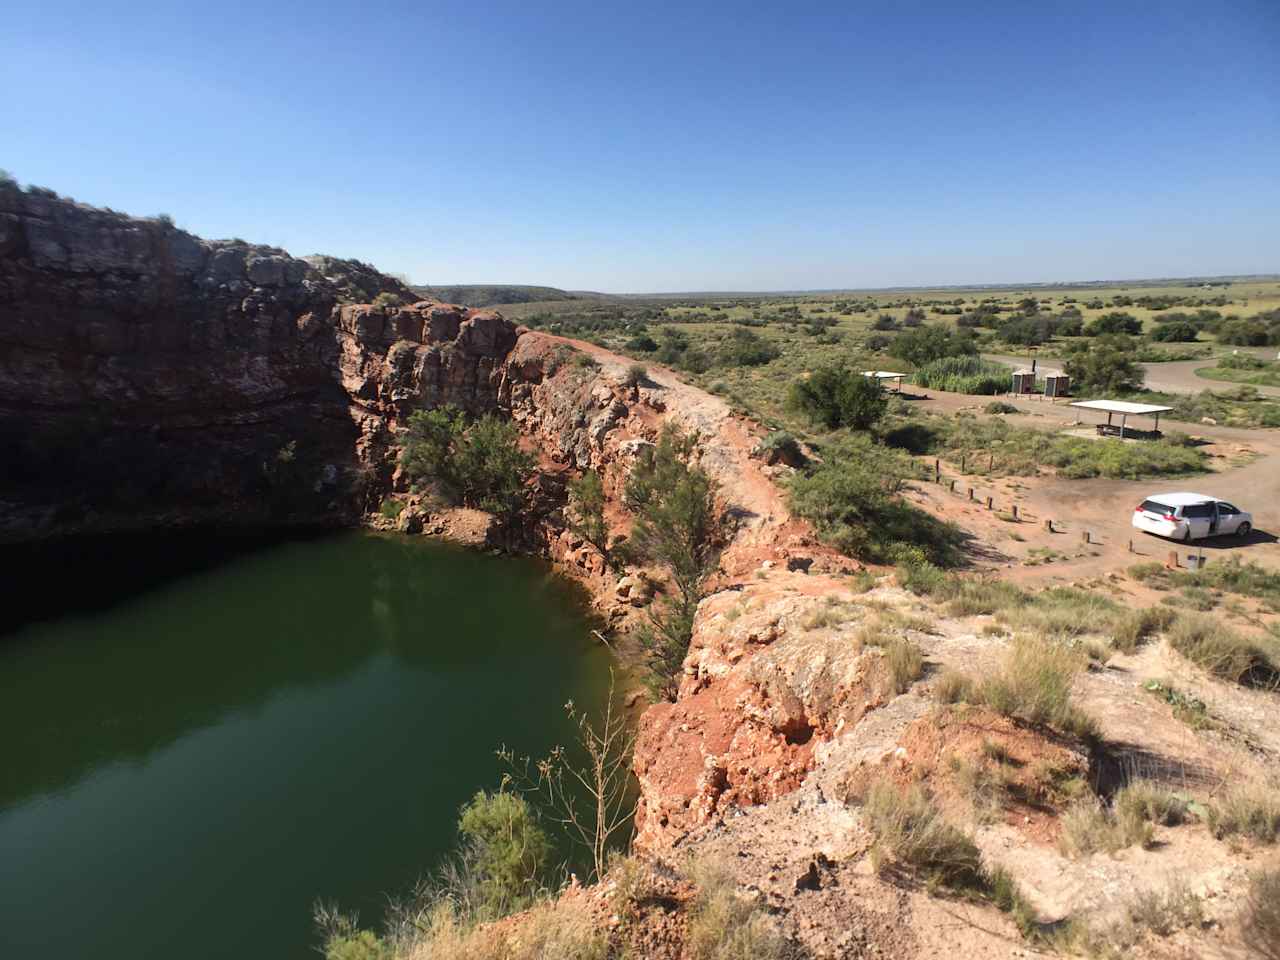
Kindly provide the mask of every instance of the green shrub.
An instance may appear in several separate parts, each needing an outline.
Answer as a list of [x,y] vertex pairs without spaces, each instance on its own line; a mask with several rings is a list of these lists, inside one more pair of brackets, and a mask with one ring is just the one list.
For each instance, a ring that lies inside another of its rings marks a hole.
[[974,356],[977,352],[977,346],[971,331],[955,328],[940,323],[906,330],[899,334],[888,347],[890,355],[919,366],[947,357]]
[[386,498],[381,501],[379,508],[379,512],[383,517],[394,520],[398,518],[404,509],[405,504],[401,501],[391,498]]
[[388,309],[397,308],[403,305],[403,299],[397,294],[385,291],[378,294],[373,300],[373,305],[380,308]]
[[624,385],[633,387],[643,385],[649,382],[648,371],[644,365],[640,364],[631,364],[628,368],[624,380]]
[[587,470],[581,476],[571,480],[568,486],[569,499],[566,519],[569,530],[596,548],[602,555],[608,558],[608,527],[604,513],[606,499],[600,474],[593,470]]
[[626,548],[630,558],[656,563],[667,569],[675,589],[671,598],[648,607],[649,626],[640,633],[661,693],[672,699],[692,631],[693,618],[701,594],[702,584],[717,562],[720,531],[715,507],[716,485],[701,467],[696,466],[697,438],[667,423],[655,446],[643,448],[624,488],[624,502],[636,517]]
[[417,411],[410,418],[404,436],[401,461],[410,480],[416,484],[431,482],[445,495],[467,506],[479,508],[508,519],[520,510],[524,500],[524,486],[533,469],[534,458],[520,449],[518,431],[513,424],[488,415],[468,424],[463,413],[452,406],[428,411]]
[[736,326],[721,343],[716,355],[719,365],[733,367],[765,365],[780,356],[781,351],[774,343],[747,329]]
[[1130,314],[1116,311],[1104,314],[1091,321],[1085,326],[1083,331],[1086,336],[1095,337],[1107,334],[1119,334],[1136,336],[1142,334],[1142,322]]
[[791,385],[788,395],[788,404],[793,410],[830,429],[845,427],[861,430],[868,429],[884,415],[888,400],[878,382],[853,370],[837,367],[826,367],[811,372],[808,377],[798,379]]
[[480,791],[461,809],[457,826],[459,837],[470,847],[471,867],[476,878],[476,907],[478,916],[491,919],[505,916],[532,903],[550,864],[553,849],[532,808],[522,796],[506,791],[491,793]]
[[1036,636],[1062,640],[1080,637],[1089,634],[1107,634],[1121,613],[1119,605],[1101,594],[1068,587],[1057,587],[1044,590],[1030,597],[1027,603],[1006,607],[999,611],[1000,620],[1015,629],[1028,632]]
[[792,512],[812,522],[821,538],[847,554],[873,562],[894,562],[907,555],[938,564],[953,564],[958,558],[962,535],[956,528],[902,501],[898,494],[909,477],[918,476],[920,468],[910,457],[863,437],[850,437],[822,451],[826,459],[790,481],[788,492]]
[[1106,391],[1130,391],[1140,389],[1144,380],[1144,372],[1133,360],[1134,344],[1125,337],[1101,337],[1093,343],[1078,344],[1069,349],[1064,358],[1064,371],[1072,380],[1073,388],[1078,392],[1087,390]]
[[1001,401],[994,401],[989,403],[983,408],[985,413],[992,415],[997,415],[1018,414],[1022,412],[1019,408],[1014,405]]

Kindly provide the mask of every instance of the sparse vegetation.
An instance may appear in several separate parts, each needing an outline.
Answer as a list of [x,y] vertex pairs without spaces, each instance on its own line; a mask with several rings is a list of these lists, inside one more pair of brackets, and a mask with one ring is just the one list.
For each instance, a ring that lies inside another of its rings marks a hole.
[[606,500],[602,480],[598,472],[588,469],[569,483],[569,499],[567,516],[568,528],[596,549],[605,559],[609,560],[608,540],[609,532],[604,513]]
[[822,450],[824,460],[792,480],[788,488],[791,509],[813,523],[824,541],[853,556],[873,562],[892,562],[907,558],[939,564],[952,564],[958,559],[961,536],[955,528],[907,504],[898,495],[908,479],[919,475],[919,466],[907,456],[864,437],[851,437]]
[[1264,960],[1280,960],[1280,869],[1258,871],[1251,878],[1244,917],[1243,934],[1245,943],[1256,955]]
[[[1007,392],[1010,386],[1010,369],[1004,365],[987,361],[975,356],[944,357],[922,365],[911,375],[911,382],[926,388],[966,394],[989,395]],[[1018,412],[1016,407],[1004,404],[1011,412]]]
[[1269,641],[1248,639],[1227,628],[1218,619],[1185,613],[1175,621],[1168,631],[1169,644],[1189,660],[1220,679],[1247,686],[1275,689],[1280,683],[1280,658],[1277,658],[1275,645]]
[[777,929],[760,903],[739,893],[732,874],[724,864],[713,860],[695,860],[689,865],[688,872],[697,889],[697,896],[689,919],[687,947],[693,960],[784,960],[795,955],[789,944]]
[[1002,714],[1030,724],[1043,724],[1086,740],[1097,739],[1097,723],[1073,703],[1071,694],[1074,680],[1083,667],[1083,656],[1079,653],[1059,644],[1015,638],[999,670],[980,680],[954,672],[945,673],[934,685],[934,696],[939,702],[983,704]]
[[1208,807],[1208,824],[1210,830],[1216,838],[1241,837],[1268,844],[1276,843],[1280,836],[1280,794],[1274,784],[1255,782],[1229,788]]

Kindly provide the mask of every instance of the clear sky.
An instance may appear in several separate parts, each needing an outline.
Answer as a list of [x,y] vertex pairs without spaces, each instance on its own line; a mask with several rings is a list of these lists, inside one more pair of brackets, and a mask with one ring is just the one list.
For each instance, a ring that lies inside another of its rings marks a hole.
[[0,168],[81,200],[140,214],[166,212],[192,232],[359,258],[422,282],[516,282],[610,291],[751,290],[1280,272],[1280,0],[1076,0],[784,3],[434,2],[31,0],[5,7],[0,31]]

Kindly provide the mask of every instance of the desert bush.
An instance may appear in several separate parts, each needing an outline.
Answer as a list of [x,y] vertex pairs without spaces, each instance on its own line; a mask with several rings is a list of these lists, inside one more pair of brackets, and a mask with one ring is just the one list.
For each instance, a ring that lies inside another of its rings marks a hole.
[[371,931],[359,929],[357,915],[340,912],[336,907],[319,902],[314,909],[314,921],[321,943],[319,951],[326,960],[393,960],[395,953],[393,946]]
[[1187,322],[1175,322],[1173,323],[1162,323],[1151,333],[1151,339],[1160,342],[1190,342],[1198,339],[1198,329],[1194,324]]
[[1270,869],[1254,874],[1250,882],[1243,924],[1243,938],[1246,944],[1256,955],[1264,960],[1280,960],[1280,869]]
[[972,703],[980,701],[978,685],[968,674],[952,669],[948,669],[942,673],[932,687],[933,696],[936,701],[943,704]]
[[764,906],[753,898],[745,898],[740,895],[732,874],[725,865],[715,860],[693,860],[687,871],[698,891],[689,919],[686,946],[693,960],[783,960],[794,955],[791,947],[769,918]]
[[1107,334],[1120,334],[1136,336],[1142,333],[1142,322],[1130,314],[1118,311],[1114,311],[1099,316],[1084,327],[1084,335],[1094,337]]
[[649,382],[648,371],[644,365],[640,364],[630,364],[624,377],[624,385],[634,387],[643,385]]
[[811,372],[809,376],[795,381],[788,391],[788,407],[829,429],[844,427],[860,430],[868,429],[883,416],[887,405],[887,398],[878,382],[854,370],[838,367],[826,367]]
[[1057,437],[1046,452],[1045,462],[1057,468],[1060,476],[1071,478],[1107,477],[1133,479],[1149,476],[1167,476],[1199,472],[1206,468],[1207,458],[1201,450],[1176,444],[1163,440],[1139,444],[1111,443],[1072,437]]
[[672,699],[691,635],[693,620],[703,581],[714,567],[718,557],[719,532],[715,505],[716,485],[695,462],[698,439],[669,424],[664,427],[657,444],[643,449],[625,484],[624,502],[636,517],[626,548],[630,557],[660,564],[667,570],[675,590],[672,596],[647,608],[648,624],[639,634],[646,649],[660,693]]
[[427,411],[417,411],[410,417],[403,441],[401,461],[410,480],[416,484],[431,482],[443,493],[459,502],[509,518],[519,510],[524,500],[524,485],[533,468],[534,458],[520,449],[516,426],[489,414],[469,424],[458,408],[446,407]]
[[957,582],[952,595],[947,603],[947,612],[953,616],[962,616],[990,614],[1011,608],[1021,606],[1029,601],[1028,595],[1017,586],[1001,580],[987,579],[978,580],[966,579]]
[[472,891],[473,914],[478,918],[495,919],[527,907],[534,901],[549,867],[552,850],[551,844],[534,811],[525,798],[515,793],[500,790],[492,793],[480,791],[460,810],[457,829],[469,860],[467,867],[474,880]]
[[397,519],[403,511],[405,504],[401,501],[391,498],[384,498],[379,505],[379,511],[380,515],[388,519]]
[[1075,345],[1067,351],[1064,357],[1064,372],[1072,379],[1074,389],[1120,392],[1137,390],[1142,386],[1145,375],[1143,371],[1133,360],[1134,344],[1125,337],[1107,337],[1098,337],[1095,342]]
[[953,328],[942,324],[934,324],[906,330],[899,334],[889,346],[888,351],[893,356],[919,366],[947,357],[971,356],[977,354],[977,347],[971,331]]
[[380,308],[388,309],[397,308],[403,305],[403,300],[399,295],[389,292],[384,291],[376,295],[373,300],[373,305]]
[[782,353],[776,344],[747,329],[739,327],[732,330],[722,342],[716,354],[718,365],[734,367],[763,365],[777,358]]
[[923,387],[957,393],[987,395],[1007,392],[1010,384],[1010,372],[1007,367],[973,356],[948,356],[922,365],[911,375],[911,382]]
[[920,467],[910,457],[863,437],[850,437],[822,451],[826,459],[789,481],[789,503],[794,513],[811,521],[824,541],[849,554],[873,562],[893,562],[906,555],[941,564],[951,564],[957,559],[962,536],[957,529],[902,501],[898,494],[908,478],[918,476]]
[[593,470],[587,470],[581,476],[571,480],[568,486],[569,500],[568,504],[567,523],[569,530],[589,543],[607,559],[609,555],[608,546],[608,527],[604,514],[606,499],[600,474]]
[[1119,790],[1112,799],[1112,807],[1118,819],[1126,818],[1166,826],[1175,826],[1184,822],[1188,815],[1188,801],[1149,779],[1133,779]]
[[1171,646],[1189,660],[1218,678],[1241,685],[1273,689],[1280,685],[1280,659],[1276,657],[1275,645],[1265,641],[1256,641],[1243,637],[1220,623],[1217,619],[1198,615],[1182,615],[1169,627],[1168,638]]
[[1209,829],[1214,836],[1220,839],[1231,836],[1241,836],[1264,843],[1275,843],[1280,836],[1280,798],[1274,785],[1256,782],[1233,787],[1227,790],[1222,797],[1209,806],[1207,817]]
[[1009,414],[1018,414],[1022,412],[1019,408],[1014,405],[1001,401],[992,401],[983,408],[985,413],[992,415]]

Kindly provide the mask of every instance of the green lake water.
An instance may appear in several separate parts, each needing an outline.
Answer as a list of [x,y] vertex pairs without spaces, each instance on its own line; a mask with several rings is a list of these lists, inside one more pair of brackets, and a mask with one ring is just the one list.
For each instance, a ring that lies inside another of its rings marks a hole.
[[317,897],[359,909],[365,923],[377,923],[387,895],[403,892],[450,849],[458,807],[477,789],[496,785],[503,769],[493,752],[501,743],[535,755],[571,738],[562,707],[568,699],[595,710],[607,695],[610,654],[592,641],[581,594],[535,562],[491,557],[399,537],[352,533],[270,545],[215,542],[199,538],[105,541],[48,554],[18,555],[0,626],[0,957],[111,959],[315,958],[310,914]]

